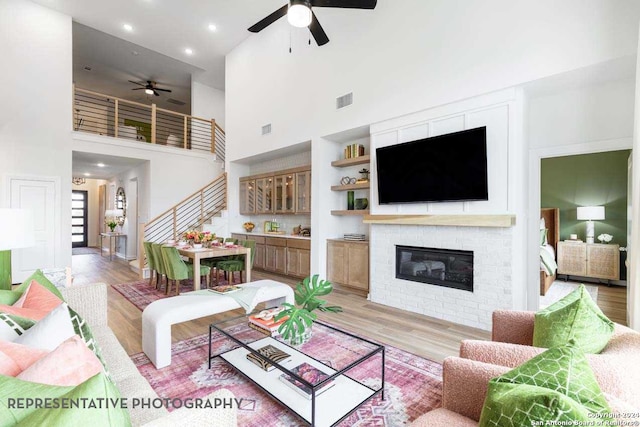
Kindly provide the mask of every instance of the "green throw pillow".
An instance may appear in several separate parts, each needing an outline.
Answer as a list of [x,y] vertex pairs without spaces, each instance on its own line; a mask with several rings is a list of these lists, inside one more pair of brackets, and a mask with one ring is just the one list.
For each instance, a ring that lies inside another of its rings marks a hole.
[[541,422],[540,425],[547,421],[589,421],[594,419],[588,413],[601,413],[600,421],[609,420],[606,414],[611,412],[600,388],[583,352],[572,343],[566,346],[550,349],[501,376],[491,380],[480,419],[479,426],[515,427],[537,425],[533,422]]
[[0,340],[13,342],[17,338],[22,335],[25,331],[33,326],[36,322],[36,321],[11,314],[0,312]]
[[[98,374],[77,386],[54,386],[24,381],[17,378],[0,375],[0,427],[19,426],[86,426],[96,427],[121,426],[131,426],[128,412],[117,405],[107,405],[107,401],[99,399],[121,399],[120,392],[103,374]],[[57,409],[35,408],[34,404],[26,404],[27,398],[52,399],[48,401],[51,405],[57,403],[61,405],[79,401],[80,407]],[[82,407],[88,405],[95,402],[96,408]],[[17,402],[25,403],[23,408],[18,407]],[[10,402],[14,403],[13,407],[9,407]]]
[[13,291],[22,293],[25,292],[33,280],[48,289],[57,296],[63,301],[65,300],[62,295],[56,286],[50,281],[46,277],[42,272],[42,271],[38,269],[20,285]]
[[548,243],[547,232],[548,234],[548,229],[544,228],[546,229],[540,229],[540,245],[542,246],[546,246]]
[[575,341],[576,345],[586,353],[599,354],[606,346],[614,332],[614,323],[607,318],[589,295],[585,288],[582,284],[578,289],[557,302],[535,314],[533,342],[534,347],[549,348],[565,345],[571,340]]
[[13,291],[7,290],[0,290],[0,304],[5,305],[12,305],[22,296],[22,292]]

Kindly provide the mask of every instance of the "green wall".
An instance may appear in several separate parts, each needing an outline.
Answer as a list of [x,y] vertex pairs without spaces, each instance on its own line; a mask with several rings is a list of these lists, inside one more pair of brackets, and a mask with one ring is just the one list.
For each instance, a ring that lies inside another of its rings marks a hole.
[[605,205],[605,219],[601,221],[595,221],[596,244],[598,234],[607,233],[613,236],[613,242],[626,247],[627,225],[627,172],[630,150],[543,159],[541,165],[541,207],[546,208],[560,208],[560,240],[568,239],[570,234],[577,234],[579,239],[585,240],[586,222],[576,220],[577,206]]

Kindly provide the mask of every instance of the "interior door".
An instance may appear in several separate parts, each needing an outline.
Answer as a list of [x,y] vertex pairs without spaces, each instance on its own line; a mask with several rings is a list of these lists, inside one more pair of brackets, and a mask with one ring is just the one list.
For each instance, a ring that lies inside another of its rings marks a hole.
[[640,55],[638,55],[636,73],[635,113],[634,138],[632,157],[632,164],[630,165],[632,180],[629,186],[629,193],[632,206],[631,213],[632,220],[631,229],[631,237],[628,241],[628,254],[629,266],[627,278],[627,289],[628,323],[631,328],[640,331],[640,258],[638,254],[640,251],[640,214],[640,183]]
[[30,209],[33,213],[35,226],[35,236],[36,246],[12,251],[12,281],[16,283],[21,282],[37,269],[50,268],[55,266],[56,215],[59,211],[56,207],[56,183],[55,179],[21,178],[10,178],[10,208]]

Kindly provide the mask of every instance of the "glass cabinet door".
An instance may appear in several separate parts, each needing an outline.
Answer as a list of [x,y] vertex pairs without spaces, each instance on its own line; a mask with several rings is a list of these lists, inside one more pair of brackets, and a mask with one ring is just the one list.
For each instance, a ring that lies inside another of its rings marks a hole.
[[294,174],[290,174],[285,176],[285,201],[284,203],[285,207],[284,211],[288,213],[293,213],[295,210],[295,199],[294,195],[295,191],[295,183]]
[[310,196],[311,190],[311,171],[304,171],[296,174],[296,205],[295,209],[296,213],[309,213],[311,200]]
[[285,183],[286,176],[284,175],[274,177],[275,181],[274,187],[275,197],[275,212],[279,213],[283,213],[285,210],[285,200],[286,196]]
[[239,198],[239,208],[240,214],[246,214],[247,212],[247,197],[248,181],[240,181]]
[[273,177],[267,178],[261,178],[256,180],[256,201],[255,199],[256,207],[256,213],[272,213],[273,211],[272,197],[273,191]]
[[255,207],[256,209],[255,199],[256,201],[256,184],[255,180],[252,180],[247,182],[247,213],[254,213],[256,212]]

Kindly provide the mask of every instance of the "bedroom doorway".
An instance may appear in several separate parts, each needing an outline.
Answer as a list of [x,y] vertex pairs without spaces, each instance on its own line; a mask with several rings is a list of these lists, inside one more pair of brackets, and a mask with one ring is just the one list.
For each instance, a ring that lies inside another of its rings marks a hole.
[[584,284],[591,296],[611,320],[626,324],[626,253],[629,221],[628,212],[628,174],[631,149],[618,150],[540,157],[540,205],[539,242],[540,284],[539,307],[542,308],[551,304]]

